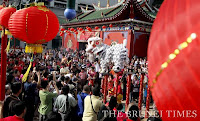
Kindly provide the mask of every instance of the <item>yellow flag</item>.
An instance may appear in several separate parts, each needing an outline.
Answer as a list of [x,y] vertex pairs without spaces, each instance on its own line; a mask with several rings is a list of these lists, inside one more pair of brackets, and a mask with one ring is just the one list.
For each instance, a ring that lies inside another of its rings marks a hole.
[[22,78],[22,82],[26,82],[28,76],[32,65],[33,57],[32,57],[28,68],[25,74],[24,74]]
[[8,54],[10,47],[10,40],[9,38],[8,44],[6,48],[6,50],[7,54]]

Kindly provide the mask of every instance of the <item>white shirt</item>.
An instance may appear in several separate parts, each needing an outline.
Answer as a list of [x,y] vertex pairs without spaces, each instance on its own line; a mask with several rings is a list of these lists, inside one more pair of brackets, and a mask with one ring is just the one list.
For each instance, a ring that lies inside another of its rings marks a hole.
[[[64,113],[65,113],[67,109],[66,104],[66,100],[67,96],[62,94],[63,95],[59,95],[56,100],[54,106],[55,109],[58,109],[59,112]],[[75,107],[77,104],[77,100],[75,100],[75,99],[69,92],[68,96],[68,100],[69,104],[71,107]]]

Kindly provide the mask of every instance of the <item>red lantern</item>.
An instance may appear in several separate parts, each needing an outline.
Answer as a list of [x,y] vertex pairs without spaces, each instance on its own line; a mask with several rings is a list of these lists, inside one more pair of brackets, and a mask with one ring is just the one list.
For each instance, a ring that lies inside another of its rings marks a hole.
[[64,31],[66,29],[62,28],[61,27],[61,31]]
[[[200,0],[194,0],[191,1],[187,0],[164,0],[164,1],[157,15],[152,28],[151,33],[148,49],[149,81],[150,79],[151,90],[154,100],[158,110],[162,112],[162,120],[165,121],[173,120],[174,121],[200,121],[200,115],[199,117],[200,107],[200,100],[199,96],[200,92],[200,62],[199,64],[200,56],[200,28],[200,20],[199,22],[200,14]],[[175,3],[181,3],[179,4],[173,4]]]
[[88,31],[92,32],[91,31],[93,30],[89,27],[86,27]]
[[97,30],[100,28],[97,26],[94,28]]
[[71,36],[71,33],[68,33],[69,36]]
[[6,27],[4,28],[8,28],[8,22],[10,18],[11,15],[15,12],[16,12],[16,9],[12,7],[7,7],[0,10],[0,25]]
[[69,31],[71,28],[68,28]]
[[114,26],[111,24],[108,26],[111,28]]
[[72,31],[74,31],[74,28],[69,29]]
[[76,36],[78,33],[79,32],[75,32]]
[[106,29],[106,26],[102,26],[103,29]]
[[79,31],[83,31],[83,28],[79,28]]
[[85,31],[83,29],[82,33],[85,34]]
[[14,37],[18,39],[26,42],[30,44],[40,44],[45,43],[53,39],[57,34],[59,30],[59,24],[58,20],[56,16],[52,11],[48,9],[44,6],[33,6],[28,8],[22,9],[14,13],[11,17],[9,21],[9,29],[11,33]]

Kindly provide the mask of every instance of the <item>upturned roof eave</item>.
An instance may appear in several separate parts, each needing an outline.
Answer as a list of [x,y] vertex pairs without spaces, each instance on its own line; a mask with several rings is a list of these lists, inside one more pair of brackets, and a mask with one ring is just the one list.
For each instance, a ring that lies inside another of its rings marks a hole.
[[81,27],[86,26],[91,26],[100,25],[111,24],[116,23],[114,24],[119,23],[119,24],[122,23],[128,23],[126,22],[130,23],[133,22],[134,23],[138,23],[146,25],[152,26],[153,23],[143,21],[132,19],[125,19],[125,20],[111,21],[96,23],[90,23],[86,24],[88,23],[84,24],[70,25],[63,25],[63,27],[79,27],[83,26]]

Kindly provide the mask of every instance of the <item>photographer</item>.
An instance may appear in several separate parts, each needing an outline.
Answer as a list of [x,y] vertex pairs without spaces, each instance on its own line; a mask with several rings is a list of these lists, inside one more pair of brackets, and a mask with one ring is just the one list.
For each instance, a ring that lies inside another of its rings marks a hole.
[[[44,79],[41,83],[42,90],[39,91],[39,95],[41,103],[38,110],[40,114],[39,119],[39,121],[43,121],[45,120],[48,113],[52,111],[52,100],[55,96],[56,98],[59,93],[59,91],[56,85],[56,82],[54,81],[50,81],[52,82],[44,81]],[[49,88],[51,85],[55,88],[56,92],[57,93],[53,93],[49,92]]]
[[70,92],[70,89],[68,85],[65,85],[62,89],[62,94],[58,96],[55,102],[54,107],[61,115],[62,117],[62,121],[66,120],[63,118],[67,118],[64,116],[68,115],[68,117],[67,117],[69,121],[72,120],[73,116],[71,115],[74,115],[74,111],[73,109],[77,104],[77,94],[76,89],[75,91],[74,89],[75,93],[73,98],[72,94],[68,93]]

